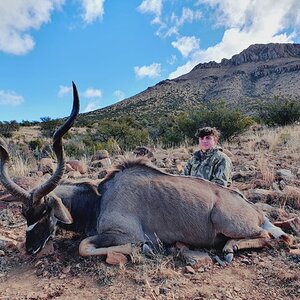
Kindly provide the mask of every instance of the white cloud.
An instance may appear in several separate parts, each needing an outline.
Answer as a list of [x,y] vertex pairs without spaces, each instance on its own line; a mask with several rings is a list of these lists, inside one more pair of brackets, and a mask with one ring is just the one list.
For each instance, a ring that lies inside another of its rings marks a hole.
[[171,43],[174,48],[178,49],[183,56],[186,57],[192,52],[193,52],[198,49],[199,49],[199,39],[198,39],[194,36],[184,36],[180,38],[179,38],[175,41]]
[[102,91],[99,89],[88,88],[83,94],[83,97],[88,98],[101,98],[102,96]]
[[98,101],[92,101],[88,103],[83,112],[85,113],[88,112],[98,109],[99,109],[100,106],[100,102]]
[[162,6],[162,0],[143,0],[138,9],[141,13],[149,13],[154,14],[155,17],[154,18],[152,21],[153,24],[159,24],[161,23],[160,16],[161,18]]
[[34,38],[30,35],[29,31],[33,29],[37,30],[45,23],[50,22],[50,17],[53,10],[61,7],[65,0],[11,0],[9,1],[0,1],[0,51],[17,55],[21,55],[25,54],[33,49],[35,45]]
[[15,106],[17,106],[21,104],[24,100],[23,96],[18,95],[13,91],[6,91],[0,90],[0,105]]
[[176,55],[172,54],[174,55],[171,55],[171,56],[167,61],[168,64],[172,65],[176,62],[177,58]]
[[66,86],[60,85],[59,88],[58,95],[59,97],[63,97],[64,95],[71,94],[72,92],[72,88],[68,86]]
[[[173,34],[178,35],[179,33],[179,29],[186,23],[193,23],[194,21],[198,21],[202,18],[202,14],[200,10],[192,10],[189,8],[183,7],[182,10],[181,16],[177,16],[176,14],[172,13],[170,18],[169,27],[166,24],[165,26],[160,28],[159,31],[159,35],[168,36],[175,35]],[[165,35],[161,33],[165,31],[166,29],[166,31]]]
[[296,0],[277,1],[271,0],[260,1],[254,0],[198,0],[198,4],[210,5],[213,9],[213,17],[217,26],[222,26],[225,30],[221,41],[217,44],[206,49],[200,49],[192,53],[191,59],[184,65],[179,67],[169,75],[169,78],[174,78],[190,71],[197,64],[214,60],[218,62],[223,58],[230,58],[235,54],[239,53],[250,45],[256,43],[260,43],[281,42],[279,43],[293,42],[293,38],[300,28],[300,1]]
[[120,90],[117,90],[113,92],[114,97],[118,100],[117,101],[123,100],[125,98],[125,94],[124,92]]
[[97,18],[101,20],[102,20],[104,13],[104,4],[105,0],[82,0],[82,7],[84,12],[82,17],[85,22],[89,24],[96,20]]
[[159,77],[161,72],[161,65],[157,63],[154,63],[148,66],[146,66],[138,67],[139,66],[134,67],[134,71],[137,77],[139,78],[150,77],[150,78]]

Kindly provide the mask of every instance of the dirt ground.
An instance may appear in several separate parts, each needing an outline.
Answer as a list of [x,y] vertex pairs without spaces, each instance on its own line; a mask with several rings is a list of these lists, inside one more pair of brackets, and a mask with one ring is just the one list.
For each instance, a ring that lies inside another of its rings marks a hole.
[[[104,258],[97,257],[87,258],[80,257],[78,253],[78,245],[83,237],[59,229],[51,247],[51,243],[42,253],[35,256],[25,255],[22,243],[25,236],[25,225],[22,217],[20,204],[0,201],[0,239],[10,238],[16,242],[16,246],[6,247],[0,244],[0,299],[14,300],[25,299],[35,300],[58,299],[70,300],[81,299],[195,299],[268,299],[273,300],[300,299],[300,261],[299,248],[294,252],[284,246],[259,250],[238,251],[230,265],[222,266],[213,260],[197,267],[190,267],[180,256],[177,252],[167,255],[158,255],[151,259],[139,254],[137,249],[126,265],[118,266],[107,265]],[[244,192],[253,191],[246,196],[257,200],[257,193],[262,191],[262,187],[267,181],[269,173],[268,169],[261,175],[262,171],[253,167],[259,165],[259,161],[254,161],[259,157],[256,153],[248,152],[235,146],[231,150],[236,158],[234,165],[238,187]],[[300,187],[299,161],[295,164],[294,158],[283,154],[283,148],[280,148],[280,162],[277,150],[271,156],[269,151],[264,168],[268,167],[281,168],[290,166],[297,178],[291,184],[296,188]],[[272,194],[267,194],[266,198],[276,211],[272,216],[281,219],[287,219],[296,216],[300,217],[299,209],[293,201],[294,208],[289,207],[286,200],[284,209],[279,206]],[[273,184],[281,181],[272,177],[264,191],[269,192]],[[216,255],[222,256],[221,251],[201,249],[212,257]],[[296,243],[300,244],[300,237],[294,236]],[[263,198],[265,193],[258,196]],[[246,171],[240,172],[243,167]]]
[[[244,251],[238,253],[231,264],[223,267],[216,263],[207,264],[197,269],[188,269],[183,261],[175,255],[159,255],[153,259],[146,258],[137,253],[126,266],[113,266],[106,264],[102,258],[83,258],[78,255],[78,247],[81,237],[75,234],[59,231],[54,243],[54,253],[50,254],[45,253],[37,256],[27,256],[21,251],[12,248],[5,256],[0,257],[0,299],[45,299],[165,299],[284,299],[300,299],[300,257],[296,255],[291,255],[286,248]],[[22,228],[6,230],[10,235],[20,239],[26,228]],[[221,254],[214,252],[209,252],[210,255]]]

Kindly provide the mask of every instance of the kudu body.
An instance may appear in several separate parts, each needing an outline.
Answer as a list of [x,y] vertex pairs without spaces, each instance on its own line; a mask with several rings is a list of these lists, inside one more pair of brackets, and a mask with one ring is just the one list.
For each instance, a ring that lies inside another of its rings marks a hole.
[[27,220],[26,248],[28,253],[36,253],[42,248],[53,233],[56,223],[65,223],[64,227],[77,231],[84,232],[88,237],[81,242],[79,249],[80,254],[84,256],[93,255],[103,255],[112,250],[128,254],[131,250],[129,244],[142,244],[145,251],[155,247],[158,241],[167,244],[173,244],[178,241],[194,247],[218,247],[222,245],[226,260],[231,261],[233,251],[245,248],[259,248],[267,245],[271,242],[271,237],[280,238],[287,243],[291,243],[291,238],[280,229],[271,224],[261,211],[248,201],[239,193],[231,189],[223,187],[202,179],[167,174],[152,166],[148,165],[143,159],[127,160],[110,172],[98,186],[87,183],[77,184],[59,184],[64,168],[64,158],[61,138],[71,127],[79,109],[79,102],[76,88],[73,84],[74,97],[73,110],[68,120],[56,132],[53,139],[53,146],[58,162],[57,170],[45,184],[29,192],[24,190],[12,182],[7,173],[8,153],[2,141],[0,145],[0,152],[1,162],[0,175],[1,181],[10,193],[27,204],[24,214]]

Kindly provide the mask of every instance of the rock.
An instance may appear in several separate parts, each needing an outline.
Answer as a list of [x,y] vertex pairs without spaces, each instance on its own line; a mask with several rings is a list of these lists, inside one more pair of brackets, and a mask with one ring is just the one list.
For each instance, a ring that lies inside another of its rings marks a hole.
[[125,265],[128,261],[127,257],[123,254],[118,252],[115,252],[111,251],[107,253],[106,263],[110,264],[111,265]]
[[71,172],[74,171],[74,170],[70,164],[68,163],[66,163],[66,170],[67,172]]
[[90,163],[91,167],[98,168],[102,168],[100,167],[107,168],[111,166],[111,162],[110,158],[106,158],[99,160],[95,160]]
[[197,269],[204,266],[211,265],[213,262],[211,258],[207,253],[198,251],[194,251],[187,249],[183,248],[181,251],[181,255],[184,260],[187,264],[191,266],[195,269]]
[[291,230],[298,236],[300,236],[300,217],[296,217],[284,221],[280,221],[274,222],[274,225],[279,227],[283,229],[284,230]]
[[28,190],[29,190],[38,185],[42,182],[41,178],[37,177],[31,177],[19,176],[17,177],[13,177],[13,181],[18,185],[22,187],[23,189]]
[[247,182],[251,180],[251,179],[255,177],[255,172],[251,171],[246,171],[240,170],[240,171],[232,173],[232,179],[233,181],[242,182]]
[[133,152],[133,153],[136,157],[145,156],[149,158],[154,156],[153,153],[150,148],[143,146],[139,147],[137,147]]
[[94,154],[91,159],[92,163],[93,161],[97,161],[102,159],[109,158],[109,154],[107,150],[97,150],[95,154]]
[[78,171],[72,171],[68,173],[67,176],[69,178],[77,178],[81,177],[82,174]]
[[70,160],[69,162],[68,160],[68,164],[72,167],[72,169],[81,173],[82,174],[88,173],[87,172],[88,169],[86,163],[82,161],[76,160]]
[[290,205],[291,200],[294,203],[292,203],[295,209],[300,209],[300,188],[293,186],[286,185],[283,190],[283,194],[287,197],[287,201]]
[[247,191],[247,197],[250,201],[254,202],[263,201],[268,201],[276,199],[276,197],[282,196],[280,195],[283,193],[276,192],[271,190],[261,189],[251,189]]
[[293,255],[297,256],[300,256],[300,249],[289,249],[289,254],[295,256]]
[[55,168],[55,165],[52,159],[50,158],[43,158],[39,161],[38,166],[38,171],[41,171],[43,174],[48,173],[52,174]]
[[190,266],[186,266],[185,269],[185,271],[186,273],[195,274],[195,272],[194,268]]
[[0,257],[1,257],[5,256],[5,252],[2,250],[0,250]]
[[276,171],[276,176],[288,182],[289,181],[293,180],[294,178],[295,180],[295,177],[291,171],[292,170],[284,169],[280,169]]
[[0,248],[1,250],[5,250],[11,248],[16,248],[17,250],[18,242],[12,239],[5,237],[1,235],[0,236]]
[[37,258],[41,258],[45,256],[52,255],[54,253],[55,253],[53,242],[52,240],[49,240],[41,251],[37,254]]
[[260,202],[256,202],[258,203],[255,203],[255,207],[256,206],[263,211],[267,213],[271,213],[274,209],[275,208],[270,205],[265,203]]
[[70,272],[71,270],[71,266],[66,266],[66,267],[62,269],[62,273],[66,274]]

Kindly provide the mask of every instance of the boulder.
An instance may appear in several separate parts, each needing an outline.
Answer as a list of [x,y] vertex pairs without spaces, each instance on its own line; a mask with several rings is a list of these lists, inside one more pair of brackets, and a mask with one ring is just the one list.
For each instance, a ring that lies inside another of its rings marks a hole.
[[102,158],[104,159],[96,160],[92,161],[91,163],[91,167],[96,168],[107,168],[111,166],[111,162],[110,158]]
[[85,162],[77,160],[69,160],[67,164],[75,171],[77,171],[81,173],[82,174],[83,174],[87,173],[88,169],[88,168]]
[[38,166],[38,171],[41,171],[43,174],[48,173],[53,174],[53,172],[55,168],[55,164],[51,158],[43,158],[39,161]]
[[97,150],[95,154],[94,154],[91,159],[92,163],[94,161],[98,161],[102,159],[109,158],[109,154],[107,150]]
[[284,169],[279,169],[276,171],[276,175],[278,179],[282,179],[287,182],[291,181],[295,179],[295,175],[290,171],[292,170]]

